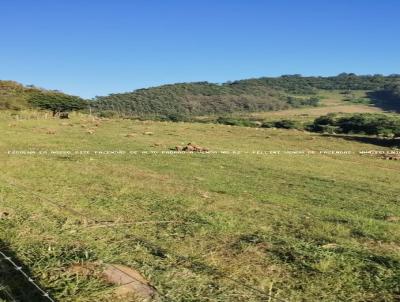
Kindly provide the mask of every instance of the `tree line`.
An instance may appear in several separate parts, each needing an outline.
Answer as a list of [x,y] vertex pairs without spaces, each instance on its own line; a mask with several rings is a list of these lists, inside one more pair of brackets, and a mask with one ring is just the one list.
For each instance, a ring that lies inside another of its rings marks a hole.
[[58,91],[41,89],[33,86],[24,86],[15,82],[7,81],[0,81],[0,109],[19,109],[29,107],[51,110],[53,113],[92,109],[93,113],[103,116],[119,116],[164,119],[174,121],[187,119],[194,116],[228,114],[240,112],[270,111],[307,106],[319,106],[318,90],[340,90],[344,91],[361,90],[367,90],[371,99],[380,106],[386,109],[396,110],[400,109],[400,75],[395,74],[390,76],[376,75],[357,75],[350,73],[344,73],[330,77],[306,77],[299,75],[284,75],[280,77],[267,77],[229,82],[219,84],[204,82],[171,84],[145,89],[140,89],[130,92],[113,94],[97,97],[92,100],[85,100],[79,97],[68,95]]
[[337,76],[327,77],[304,77],[300,75],[286,75],[279,77],[268,77],[215,84],[206,82],[188,83],[181,83],[143,89],[125,93],[111,94],[107,96],[96,97],[92,104],[96,111],[103,115],[112,115],[116,113],[128,116],[137,116],[158,117],[175,120],[190,116],[211,115],[226,113],[264,111],[278,110],[306,106],[317,106],[319,101],[318,96],[318,90],[341,90],[345,91],[358,90],[380,91],[400,80],[400,75],[385,76],[381,75],[359,75],[343,73]]

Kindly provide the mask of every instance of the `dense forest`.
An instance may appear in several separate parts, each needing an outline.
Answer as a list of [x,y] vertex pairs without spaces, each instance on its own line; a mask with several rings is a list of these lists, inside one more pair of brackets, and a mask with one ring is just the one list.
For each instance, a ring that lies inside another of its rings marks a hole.
[[314,98],[289,97],[274,89],[266,85],[251,86],[251,85],[238,86],[232,85],[220,85],[204,82],[198,83],[184,83],[137,90],[131,93],[115,94],[104,97],[98,97],[92,104],[94,108],[100,111],[107,111],[118,112],[127,115],[149,116],[153,115],[169,117],[176,117],[215,114],[238,112],[264,111],[286,109],[285,108],[315,105],[319,102]]
[[327,77],[304,77],[300,75],[286,75],[274,78],[268,77],[215,84],[206,82],[188,83],[182,83],[137,90],[132,92],[116,94],[96,98],[92,104],[94,110],[105,115],[117,112],[122,115],[135,116],[164,116],[173,119],[187,116],[230,113],[235,112],[244,112],[276,110],[306,106],[316,106],[318,102],[318,90],[342,90],[346,91],[355,90],[381,91],[400,80],[400,75],[383,76],[379,75],[366,75],[362,76],[344,73],[337,76]]
[[306,77],[299,75],[284,75],[280,77],[270,78],[272,77],[265,77],[257,79],[250,79],[226,83],[225,85],[240,87],[244,89],[249,87],[266,86],[294,94],[314,94],[318,89],[329,90],[378,90],[383,89],[386,85],[391,85],[400,79],[400,74],[394,74],[389,76],[377,75],[358,75],[351,73],[343,73],[336,76],[324,77]]

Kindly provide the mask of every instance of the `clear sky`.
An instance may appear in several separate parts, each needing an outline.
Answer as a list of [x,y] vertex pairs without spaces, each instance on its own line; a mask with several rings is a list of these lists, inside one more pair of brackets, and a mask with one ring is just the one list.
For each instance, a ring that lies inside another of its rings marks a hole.
[[0,0],[0,79],[9,79],[86,97],[126,91],[167,83],[197,81],[221,82],[245,78],[299,73],[305,75],[333,75],[343,72],[353,72],[359,74],[383,74],[400,73],[400,0],[34,0]]

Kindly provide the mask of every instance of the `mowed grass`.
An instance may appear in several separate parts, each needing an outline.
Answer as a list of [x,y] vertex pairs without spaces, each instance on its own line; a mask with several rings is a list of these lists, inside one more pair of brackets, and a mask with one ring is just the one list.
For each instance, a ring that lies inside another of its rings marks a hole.
[[[207,124],[148,122],[125,120],[95,120],[83,115],[74,115],[71,120],[44,119],[43,115],[31,114],[31,119],[17,119],[4,111],[0,117],[0,129],[2,136],[0,143],[0,210],[9,212],[8,216],[0,221],[0,239],[30,271],[33,277],[58,301],[116,301],[112,294],[114,288],[97,275],[83,276],[71,273],[69,269],[73,264],[90,262],[123,264],[139,270],[160,293],[164,301],[397,301],[400,297],[400,222],[392,218],[400,217],[400,162],[386,161],[371,156],[318,154],[314,155],[260,155],[251,152],[271,150],[390,150],[386,148],[352,141],[291,130],[260,129]],[[163,151],[192,141],[213,151],[242,151],[241,154],[145,154],[95,155],[94,151],[118,150],[131,151]],[[9,155],[9,150],[91,151],[91,154]]]

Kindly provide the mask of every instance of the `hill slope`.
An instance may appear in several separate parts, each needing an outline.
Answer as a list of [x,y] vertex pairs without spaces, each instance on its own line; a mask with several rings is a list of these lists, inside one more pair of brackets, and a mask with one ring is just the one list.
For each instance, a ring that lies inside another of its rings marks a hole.
[[25,108],[29,107],[28,101],[31,96],[36,93],[40,91],[40,90],[36,88],[23,86],[23,85],[13,81],[0,81],[0,109],[9,109],[16,110]]
[[0,81],[0,110],[3,109],[18,110],[30,108],[38,108],[50,110],[56,112],[75,110],[86,108],[86,101],[79,97],[66,94],[56,90],[48,90],[32,86],[25,86],[19,83],[12,81]]
[[[284,95],[278,91],[268,86],[262,86],[252,87],[250,84],[245,87],[238,87],[231,85],[219,85],[206,82],[200,82],[196,83],[183,83],[138,90],[130,93],[114,94],[104,97],[98,97],[93,105],[99,110],[111,110],[130,115],[202,115],[243,111],[263,111],[285,109],[291,107],[290,100]],[[297,100],[297,106],[310,104],[310,100]]]
[[129,92],[100,97],[97,97],[93,103],[94,108],[100,112],[106,110],[114,111],[124,115],[143,116],[154,115],[161,116],[178,115],[185,116],[232,113],[233,112],[250,112],[280,110],[305,106],[315,106],[318,102],[316,97],[318,90],[368,90],[372,91],[380,90],[400,79],[398,75],[388,76],[377,75],[373,76],[359,76],[352,74],[342,74],[334,77],[304,77],[296,75],[273,78],[266,77],[257,79],[252,79],[229,82],[219,85],[206,82],[172,84]]

